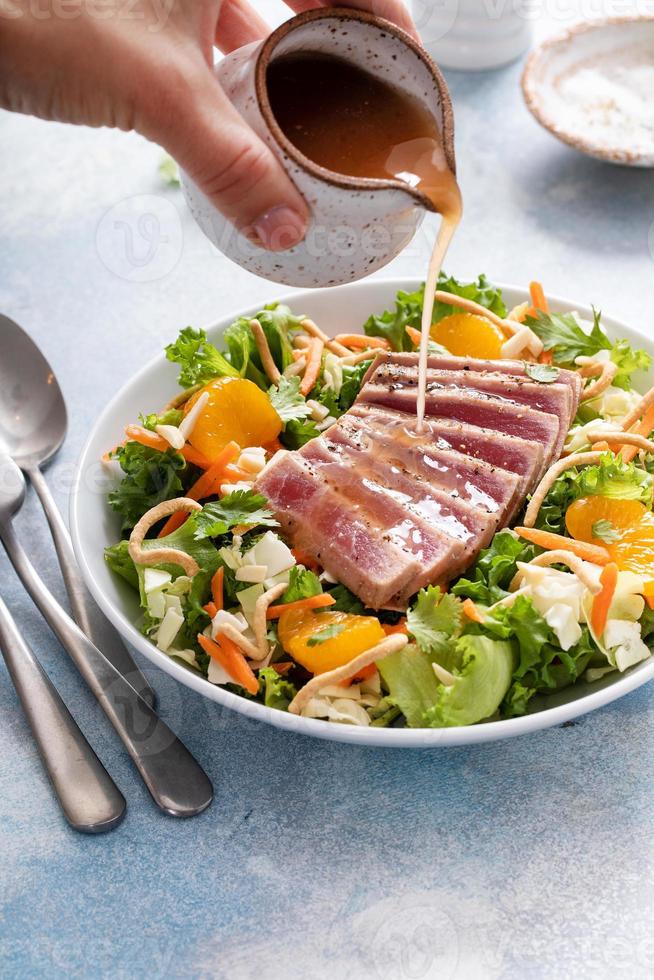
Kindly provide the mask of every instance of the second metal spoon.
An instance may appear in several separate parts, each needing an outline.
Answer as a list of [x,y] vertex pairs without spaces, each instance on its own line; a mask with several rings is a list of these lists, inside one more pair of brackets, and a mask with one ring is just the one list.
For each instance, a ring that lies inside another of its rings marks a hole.
[[66,649],[126,748],[157,805],[172,816],[192,816],[204,810],[213,800],[213,788],[205,772],[179,739],[61,608],[35,571],[13,530],[12,519],[22,505],[25,493],[25,481],[20,470],[10,457],[0,455],[0,538],[16,571],[28,592],[62,645]]
[[74,619],[83,631],[147,702],[153,705],[157,702],[154,692],[132,658],[116,631],[93,601],[81,577],[68,531],[40,468],[56,454],[64,441],[67,430],[67,412],[62,392],[52,369],[40,350],[25,331],[8,317],[0,314],[0,339],[2,343],[2,355],[0,359],[0,450],[8,453],[29,478],[41,502],[49,524],[63,575]]

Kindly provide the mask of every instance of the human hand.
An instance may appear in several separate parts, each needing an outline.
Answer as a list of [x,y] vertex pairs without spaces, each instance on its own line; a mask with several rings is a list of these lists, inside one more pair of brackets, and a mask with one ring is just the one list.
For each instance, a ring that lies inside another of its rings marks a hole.
[[[250,129],[223,92],[212,72],[213,45],[225,53],[267,36],[270,29],[246,0],[52,0],[50,6],[21,0],[0,0],[0,107],[52,120],[137,131],[165,147],[224,215],[247,236],[273,251],[289,248],[304,237],[308,218],[307,205],[270,150]],[[400,0],[345,0],[344,5],[373,11],[415,34],[410,16]],[[293,12],[330,4],[329,0],[285,0]]]

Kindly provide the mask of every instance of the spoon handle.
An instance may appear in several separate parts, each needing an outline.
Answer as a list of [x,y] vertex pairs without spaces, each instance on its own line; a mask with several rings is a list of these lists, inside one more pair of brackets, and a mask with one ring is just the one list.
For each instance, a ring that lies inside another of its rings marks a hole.
[[213,797],[212,785],[203,770],[184,745],[62,609],[39,577],[16,537],[10,522],[0,524],[0,536],[11,561],[24,586],[59,640],[69,654],[123,743],[157,805],[172,816],[193,816],[208,807]]
[[32,732],[43,763],[67,820],[74,829],[87,833],[101,833],[112,829],[123,819],[126,806],[125,800],[79,728],[47,675],[31,650],[24,641],[7,607],[0,597],[0,644],[8,670]]
[[25,470],[42,504],[52,535],[70,602],[73,617],[81,629],[148,703],[155,707],[156,695],[123,643],[119,635],[92,599],[81,576],[68,531],[43,474],[38,466],[33,466]]

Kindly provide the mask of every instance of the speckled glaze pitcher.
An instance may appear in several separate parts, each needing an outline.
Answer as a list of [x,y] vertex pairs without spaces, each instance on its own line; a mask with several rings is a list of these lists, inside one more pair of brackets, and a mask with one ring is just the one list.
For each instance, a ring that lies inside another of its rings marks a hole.
[[447,164],[454,172],[453,117],[449,92],[439,69],[407,33],[372,14],[344,8],[323,8],[305,12],[283,24],[263,42],[255,42],[232,53],[216,65],[215,73],[225,92],[244,119],[277,156],[309,205],[311,215],[307,235],[303,241],[287,251],[271,253],[257,246],[235,230],[184,172],[180,177],[189,208],[205,234],[219,250],[247,270],[269,280],[294,286],[323,287],[354,281],[388,264],[413,237],[427,210],[434,210],[426,196],[400,180],[350,177],[331,172],[305,157],[283,134],[271,112],[266,83],[267,66],[277,57],[299,51],[335,55],[371,72],[420,100],[435,118],[441,131]]

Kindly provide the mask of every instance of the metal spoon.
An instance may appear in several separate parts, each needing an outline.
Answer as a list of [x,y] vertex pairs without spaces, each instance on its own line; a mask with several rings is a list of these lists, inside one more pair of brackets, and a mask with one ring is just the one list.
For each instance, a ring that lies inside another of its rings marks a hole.
[[69,654],[125,746],[157,805],[173,816],[191,816],[204,810],[212,802],[213,790],[208,777],[184,745],[64,611],[45,586],[28,559],[13,530],[12,519],[22,506],[25,494],[25,482],[22,472],[9,456],[0,456],[0,538],[16,571],[28,592],[64,648]]
[[67,820],[74,829],[87,833],[98,833],[110,830],[122,820],[126,807],[125,800],[69,712],[54,686],[31,650],[24,641],[7,607],[0,597],[0,644],[9,673],[33,734],[39,753]]
[[56,454],[65,439],[67,428],[67,414],[64,398],[56,378],[48,362],[27,333],[8,317],[0,314],[0,338],[3,346],[0,360],[0,451],[6,451],[27,475],[40,499],[50,527],[74,618],[83,631],[125,677],[145,700],[154,705],[157,697],[124,645],[119,635],[94,602],[85,586],[77,564],[69,534],[40,468]]

